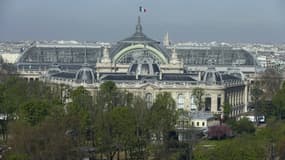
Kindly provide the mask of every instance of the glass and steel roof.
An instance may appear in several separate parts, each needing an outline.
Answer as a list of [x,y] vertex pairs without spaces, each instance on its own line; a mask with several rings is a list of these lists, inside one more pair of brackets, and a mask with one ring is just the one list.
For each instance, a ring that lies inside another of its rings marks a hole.
[[112,58],[118,53],[127,47],[139,44],[151,47],[157,50],[162,53],[165,57],[169,57],[169,54],[165,48],[161,46],[159,41],[154,40],[145,35],[142,30],[141,20],[139,16],[138,18],[138,22],[136,26],[136,30],[134,34],[131,36],[122,40],[118,41],[118,42],[113,48],[112,46],[111,55]]
[[[86,57],[87,63],[94,67],[99,60],[101,59],[103,51],[103,45],[95,44],[83,44],[35,44],[25,51],[18,62],[18,68],[25,70],[46,70],[54,64],[60,65],[62,70],[66,70],[73,71],[77,70],[85,63],[84,60]],[[253,55],[245,50],[222,46],[218,47],[197,47],[181,46],[178,44],[174,47],[176,48],[177,56],[183,63],[185,68],[193,66],[207,66],[210,64],[216,66],[229,66],[236,65],[237,67],[244,66],[256,66],[256,60]],[[144,34],[140,18],[139,16],[135,32],[133,35],[120,41],[116,44],[111,46],[110,57],[113,63],[131,64],[139,57],[150,57],[159,64],[167,64],[171,57],[171,49],[173,46],[166,48],[161,46],[159,42],[150,38]]]
[[[211,47],[205,48],[185,47],[181,47],[177,46],[176,49],[177,54],[179,59],[181,59],[185,65],[208,65],[210,64],[218,66],[225,65],[230,66],[234,65],[241,66],[248,66],[255,65],[256,63],[255,57],[250,53],[242,49],[237,49],[229,47]],[[168,48],[168,52],[171,52],[171,48]]]
[[120,41],[120,43],[132,43],[130,44],[137,43],[144,43],[146,44],[151,43],[155,43],[159,44],[159,42],[151,39],[145,35],[142,31],[142,29],[141,20],[139,16],[138,18],[138,24],[136,26],[136,31],[132,36]]

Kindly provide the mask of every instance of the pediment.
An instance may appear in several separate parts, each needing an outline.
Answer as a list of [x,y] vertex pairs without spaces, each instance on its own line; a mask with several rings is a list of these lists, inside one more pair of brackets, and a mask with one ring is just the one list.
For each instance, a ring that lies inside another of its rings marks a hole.
[[145,84],[144,84],[139,87],[140,89],[149,90],[155,90],[161,88],[159,86],[151,83],[147,83]]

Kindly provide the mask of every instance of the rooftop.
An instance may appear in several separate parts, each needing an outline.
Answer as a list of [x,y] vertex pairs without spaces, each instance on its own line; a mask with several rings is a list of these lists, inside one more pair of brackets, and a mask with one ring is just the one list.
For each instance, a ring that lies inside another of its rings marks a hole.
[[196,119],[203,120],[207,120],[215,118],[213,114],[209,112],[204,112],[198,111],[200,112],[192,112],[191,111],[190,116],[192,120],[198,120]]

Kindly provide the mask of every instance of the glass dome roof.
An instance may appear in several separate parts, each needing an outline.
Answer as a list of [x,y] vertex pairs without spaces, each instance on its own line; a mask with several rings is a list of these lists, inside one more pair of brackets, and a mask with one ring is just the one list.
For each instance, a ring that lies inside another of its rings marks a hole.
[[117,45],[113,46],[111,51],[110,56],[113,57],[118,53],[125,48],[129,47],[129,46],[137,44],[141,44],[149,46],[154,48],[162,53],[165,57],[169,57],[169,55],[166,49],[160,46],[160,42],[152,39],[145,35],[142,30],[141,20],[139,16],[138,19],[138,24],[136,25],[136,29],[135,33],[131,36],[120,41],[118,41]]
[[85,83],[90,84],[94,83],[96,79],[93,69],[87,66],[88,65],[83,65],[81,69],[77,71],[75,78],[75,81],[78,83]]
[[152,59],[148,58],[141,58],[143,59],[139,59],[135,61],[135,62],[130,65],[128,72],[130,74],[147,75],[157,75],[160,71],[159,65],[155,63]]
[[201,79],[203,82],[210,83],[220,83],[222,82],[222,78],[221,74],[217,71],[216,71],[214,67],[209,67],[205,73],[204,71],[201,75]]

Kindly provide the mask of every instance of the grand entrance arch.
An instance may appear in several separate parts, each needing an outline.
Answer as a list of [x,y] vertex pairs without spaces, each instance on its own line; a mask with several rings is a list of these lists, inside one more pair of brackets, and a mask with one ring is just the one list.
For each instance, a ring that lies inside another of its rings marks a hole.
[[151,46],[147,45],[139,44],[134,44],[136,45],[131,45],[121,50],[114,56],[112,61],[116,63],[130,63],[135,59],[138,57],[147,56],[145,57],[150,57],[153,59],[158,63],[163,64],[167,64],[168,62],[167,58],[165,56],[162,52],[155,48]]

